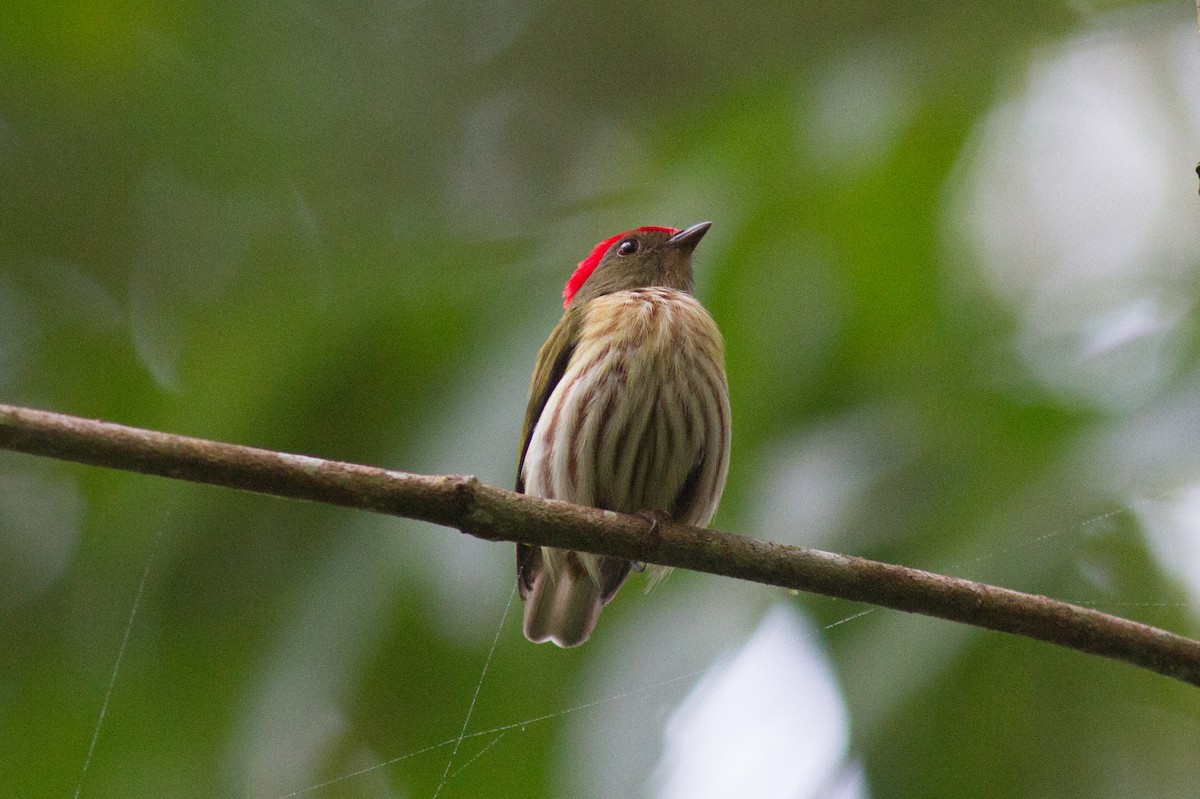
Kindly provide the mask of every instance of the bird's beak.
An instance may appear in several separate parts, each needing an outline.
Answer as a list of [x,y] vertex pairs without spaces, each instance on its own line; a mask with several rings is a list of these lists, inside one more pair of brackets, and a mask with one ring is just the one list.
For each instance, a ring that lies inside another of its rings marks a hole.
[[705,221],[691,226],[673,235],[665,241],[665,246],[679,249],[687,253],[691,253],[713,223]]

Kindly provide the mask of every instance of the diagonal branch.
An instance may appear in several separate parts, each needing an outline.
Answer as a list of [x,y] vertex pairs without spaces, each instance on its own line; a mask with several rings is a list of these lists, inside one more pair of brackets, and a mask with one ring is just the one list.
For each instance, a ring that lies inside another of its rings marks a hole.
[[671,523],[659,525],[660,534],[647,535],[647,522],[638,517],[535,498],[488,486],[468,476],[425,476],[162,433],[43,411],[0,404],[0,448],[84,463],[401,516],[455,528],[479,538],[560,547],[705,572],[913,612],[1023,636],[1129,663],[1200,687],[1200,642],[1140,623],[1044,597],[909,568]]

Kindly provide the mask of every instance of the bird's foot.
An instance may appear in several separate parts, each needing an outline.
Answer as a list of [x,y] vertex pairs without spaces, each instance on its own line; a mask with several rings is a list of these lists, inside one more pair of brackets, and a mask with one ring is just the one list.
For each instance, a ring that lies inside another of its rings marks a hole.
[[656,538],[661,538],[661,527],[673,522],[673,517],[667,511],[661,510],[642,510],[633,514],[649,522],[650,526],[649,535]]
[[[649,535],[656,543],[661,540],[661,527],[674,521],[670,513],[663,510],[641,510],[632,514],[645,520],[650,523]],[[631,569],[636,572],[644,571],[646,564],[642,562],[634,562]]]

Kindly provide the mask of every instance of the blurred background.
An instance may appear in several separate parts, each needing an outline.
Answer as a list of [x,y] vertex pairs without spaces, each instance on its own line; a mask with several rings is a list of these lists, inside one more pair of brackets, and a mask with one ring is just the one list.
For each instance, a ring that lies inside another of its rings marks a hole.
[[[0,401],[237,443],[429,473],[467,473],[510,487],[529,377],[540,344],[561,312],[560,286],[597,240],[638,225],[715,224],[697,253],[698,292],[725,333],[735,425],[731,477],[714,527],[932,569],[1077,602],[1200,636],[1200,213],[1200,53],[1191,3],[684,3],[433,2],[9,0],[0,11]],[[683,572],[647,595],[636,577],[607,610],[591,643],[568,652],[521,638],[511,549],[417,523],[0,453],[0,784],[7,797],[733,797],[1193,797],[1200,780],[1200,692],[1127,666],[953,624]]]

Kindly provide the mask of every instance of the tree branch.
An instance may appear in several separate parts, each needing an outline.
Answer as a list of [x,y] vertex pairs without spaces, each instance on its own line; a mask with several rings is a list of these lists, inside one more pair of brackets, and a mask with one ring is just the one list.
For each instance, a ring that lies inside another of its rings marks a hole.
[[647,536],[648,523],[639,517],[535,498],[488,486],[469,476],[426,476],[179,436],[43,411],[0,404],[0,448],[60,459],[406,517],[458,529],[479,538],[559,547],[694,570],[913,612],[1023,636],[1129,663],[1200,687],[1200,643],[1160,629],[1052,599],[914,569],[671,523],[659,525],[659,534]]

